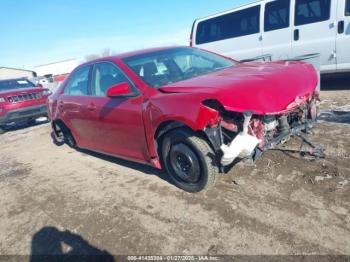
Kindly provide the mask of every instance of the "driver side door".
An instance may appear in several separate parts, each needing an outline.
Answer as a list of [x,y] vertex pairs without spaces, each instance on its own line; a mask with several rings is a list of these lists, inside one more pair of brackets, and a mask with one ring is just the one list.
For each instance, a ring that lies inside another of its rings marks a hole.
[[[88,106],[90,124],[92,149],[99,152],[141,162],[148,162],[147,146],[142,115],[143,97],[132,82],[120,68],[115,64],[111,62],[99,62],[94,65],[91,84],[91,100]],[[107,90],[114,85],[127,82],[131,89],[130,96],[115,97],[111,98],[107,97]]]

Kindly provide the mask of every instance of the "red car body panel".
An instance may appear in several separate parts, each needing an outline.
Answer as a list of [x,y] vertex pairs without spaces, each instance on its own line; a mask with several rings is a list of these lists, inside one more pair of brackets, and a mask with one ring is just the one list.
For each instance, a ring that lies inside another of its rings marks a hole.
[[242,64],[217,72],[192,79],[180,82],[160,88],[161,91],[169,93],[188,93],[205,94],[208,99],[217,99],[228,111],[242,112],[250,110],[257,114],[275,114],[295,109],[288,106],[295,101],[296,98],[309,98],[313,93],[317,84],[317,75],[311,65],[294,62],[277,62],[273,63],[252,63]]
[[[69,128],[73,134],[78,146],[82,148],[90,149],[99,152],[120,157],[142,163],[149,163],[150,159],[145,135],[145,131],[143,121],[143,97],[139,96],[134,98],[116,98],[80,96],[67,96],[63,94],[64,83],[56,94],[49,101],[49,111],[52,119],[61,119]],[[58,102],[55,98],[59,93],[60,98]]]
[[[250,110],[259,115],[273,114],[291,111],[295,107],[303,103],[311,97],[317,85],[317,76],[315,70],[309,65],[295,62],[257,63],[240,64],[230,68],[206,75],[179,82],[156,89],[149,86],[138,77],[122,60],[128,57],[165,49],[164,48],[144,50],[101,59],[84,64],[85,65],[103,61],[108,61],[116,64],[132,81],[140,92],[139,96],[132,98],[127,98],[70,97],[63,94],[64,89],[69,77],[63,82],[60,89],[49,98],[49,113],[53,121],[62,120],[71,131],[77,143],[78,147],[85,148],[138,162],[146,163],[161,169],[155,138],[157,131],[164,123],[175,122],[181,123],[196,131],[201,130],[218,122],[220,118],[217,111],[204,105],[203,101],[213,99],[219,101],[228,111],[241,112]],[[93,106],[95,110],[89,110],[89,106]]]

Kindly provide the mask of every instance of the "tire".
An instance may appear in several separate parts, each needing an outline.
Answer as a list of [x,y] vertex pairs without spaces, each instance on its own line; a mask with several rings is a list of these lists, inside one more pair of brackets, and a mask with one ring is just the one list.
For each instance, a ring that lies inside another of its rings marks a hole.
[[70,131],[64,124],[60,123],[53,123],[53,139],[55,144],[59,146],[63,145],[65,143],[72,148],[76,148],[76,142],[73,136]]
[[163,140],[161,150],[163,163],[167,172],[176,186],[177,186],[183,190],[191,193],[195,193],[206,190],[213,186],[215,183],[219,170],[214,152],[207,142],[192,131],[187,129],[177,129],[166,134]]

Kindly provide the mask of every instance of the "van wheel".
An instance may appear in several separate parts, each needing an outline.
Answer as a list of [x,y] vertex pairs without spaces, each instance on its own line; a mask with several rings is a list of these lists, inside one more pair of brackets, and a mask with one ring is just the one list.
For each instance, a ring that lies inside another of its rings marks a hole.
[[162,158],[167,172],[172,179],[176,186],[188,192],[194,193],[206,190],[215,184],[216,177],[219,171],[215,159],[215,155],[213,151],[206,141],[194,133],[194,132],[187,129],[178,129],[167,133],[163,140],[162,147]]
[[64,124],[58,123],[53,123],[53,135],[54,143],[59,146],[63,145],[65,143],[72,148],[76,148],[76,142],[73,136],[70,131]]

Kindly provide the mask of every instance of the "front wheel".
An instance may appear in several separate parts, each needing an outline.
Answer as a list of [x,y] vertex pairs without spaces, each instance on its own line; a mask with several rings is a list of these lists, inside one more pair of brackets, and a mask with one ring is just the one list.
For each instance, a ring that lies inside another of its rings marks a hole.
[[215,184],[216,177],[218,173],[218,167],[214,152],[207,142],[192,131],[185,129],[177,129],[169,133],[164,137],[162,145],[162,156],[165,167],[169,175],[177,186],[185,191],[193,193],[208,189]]

